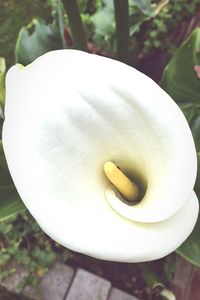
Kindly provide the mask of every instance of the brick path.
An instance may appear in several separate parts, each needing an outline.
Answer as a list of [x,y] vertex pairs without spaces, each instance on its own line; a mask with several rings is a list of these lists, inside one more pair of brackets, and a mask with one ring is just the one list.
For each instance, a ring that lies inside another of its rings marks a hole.
[[[43,278],[40,283],[39,289],[36,290],[31,287],[26,287],[24,293],[29,297],[35,300],[139,300],[139,299],[116,288],[112,286],[111,282],[103,278],[93,274],[80,268],[76,270],[64,264],[56,263]],[[17,272],[13,274],[5,280],[2,285],[6,287],[8,290],[15,291],[20,284],[28,274],[28,272],[24,267],[20,266],[16,266]]]

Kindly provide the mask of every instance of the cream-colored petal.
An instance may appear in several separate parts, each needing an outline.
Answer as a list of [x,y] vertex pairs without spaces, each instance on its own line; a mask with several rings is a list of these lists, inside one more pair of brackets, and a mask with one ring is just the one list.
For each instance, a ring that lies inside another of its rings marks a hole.
[[[198,200],[194,191],[185,206],[176,214],[170,218],[162,222],[154,223],[140,223],[129,221],[124,218],[112,213],[109,209],[103,208],[99,209],[98,213],[88,212],[82,207],[76,214],[75,220],[72,213],[67,214],[65,219],[65,213],[60,214],[60,219],[49,223],[49,215],[38,220],[40,225],[46,233],[58,242],[68,248],[87,255],[106,260],[124,262],[143,262],[161,258],[176,250],[186,239],[193,229],[198,216],[199,206]],[[60,230],[64,225],[65,230]],[[52,219],[54,214],[52,210]]]
[[[8,72],[5,117],[3,132],[3,143],[9,167],[19,193],[30,211],[48,234],[65,245],[75,250],[106,259],[132,261],[147,260],[162,256],[173,250],[187,237],[195,222],[197,211],[191,212],[188,207],[197,208],[196,200],[187,202],[192,192],[196,174],[196,157],[193,139],[185,118],[177,106],[164,91],[149,78],[132,68],[113,60],[73,50],[61,50],[48,53],[24,69],[16,65]],[[107,161],[113,161],[129,174],[143,180],[146,184],[147,190],[144,198],[140,204],[131,207],[124,204],[115,197],[107,198],[107,189],[108,183],[103,172],[103,164]],[[126,230],[131,234],[130,243],[145,246],[152,242],[152,248],[157,238],[168,233],[171,245],[167,247],[167,237],[164,237],[160,251],[141,249],[141,255],[136,250],[131,257],[129,249],[125,250],[128,245],[128,235],[122,233]],[[183,229],[178,228],[176,237],[172,238],[170,232],[175,232],[177,216],[186,214],[184,207],[188,206],[187,213],[192,215],[187,217]],[[160,223],[146,225],[125,220],[119,214],[132,220],[147,223],[168,220]],[[120,246],[124,238],[125,247],[122,252]],[[147,228],[152,228],[153,234],[148,234]],[[146,231],[148,243],[143,242]],[[119,234],[124,235],[123,239]]]

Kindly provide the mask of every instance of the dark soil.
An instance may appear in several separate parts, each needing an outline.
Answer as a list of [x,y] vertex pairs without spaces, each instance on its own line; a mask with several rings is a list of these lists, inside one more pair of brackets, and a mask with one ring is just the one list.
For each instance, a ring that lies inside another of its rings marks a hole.
[[21,295],[18,295],[14,293],[12,293],[8,291],[3,287],[0,286],[0,300],[29,300],[29,299]]
[[[159,294],[159,289],[153,289],[147,286],[144,280],[142,271],[139,264],[125,263],[120,263],[101,260],[92,258],[85,255],[74,252],[70,252],[69,258],[67,260],[67,264],[75,268],[83,268],[108,280],[111,281],[113,286],[138,297],[139,299],[144,300],[164,300]],[[149,263],[158,276],[162,278],[164,259],[160,259],[151,263]]]

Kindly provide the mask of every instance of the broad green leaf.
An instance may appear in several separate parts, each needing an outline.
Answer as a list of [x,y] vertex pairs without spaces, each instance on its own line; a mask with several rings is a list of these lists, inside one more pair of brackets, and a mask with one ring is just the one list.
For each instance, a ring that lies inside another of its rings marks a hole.
[[[187,260],[193,264],[199,267],[200,267],[200,216],[199,214],[198,219],[198,220],[193,231],[186,241],[185,241],[177,251],[177,252]],[[191,127],[193,135],[195,142],[197,153],[198,166],[198,170],[196,182],[195,187],[194,189],[197,195],[199,200],[200,200],[200,113],[199,115],[192,123]]]
[[179,106],[183,112],[189,124],[191,124],[191,120],[192,122],[199,114],[200,116],[200,103],[194,103],[186,102],[184,103],[179,103],[178,102]]
[[[200,201],[200,68],[200,28],[194,30],[187,40],[182,44],[180,48],[176,50],[175,54],[169,63],[166,67],[161,81],[161,85],[164,89],[178,104],[184,113],[191,127],[194,138],[197,151],[198,165],[198,173],[194,189]],[[190,262],[200,267],[200,215],[193,231],[186,241],[181,246],[177,251],[181,255]]]
[[198,153],[199,151],[200,153],[200,112],[199,115],[193,122],[192,125],[192,131],[195,142],[196,148]]
[[[198,217],[198,219],[194,229],[192,233],[188,238],[176,251],[179,254],[185,259],[196,266],[200,267],[200,217]],[[199,154],[199,160],[200,158],[200,152]]]
[[[195,186],[195,190],[198,196],[198,199],[200,199],[200,150],[197,154],[198,164],[198,172]],[[200,228],[199,226],[199,230],[200,232]],[[200,247],[199,250],[200,252]]]
[[197,28],[175,53],[175,54],[165,69],[162,80],[161,81],[161,85],[166,92],[178,103],[186,102],[193,103],[197,103],[200,105],[200,47],[200,28]]
[[95,30],[95,34],[104,35],[104,34],[108,34],[113,31],[115,27],[114,18],[114,6],[113,1],[110,1],[104,0],[104,4],[103,7],[100,7],[95,14],[91,16],[91,20],[94,26]]
[[2,129],[4,120],[2,115],[1,114],[0,112],[0,142],[1,144],[2,134]]
[[8,169],[3,150],[2,143],[0,140],[0,221],[1,221],[20,211],[25,209],[25,207],[16,190],[14,184],[10,175]]
[[111,51],[115,51],[115,47],[114,43],[115,37],[115,27],[114,10],[114,6],[113,1],[107,0],[105,0],[101,3],[103,3],[94,14],[90,17],[90,21],[94,29],[93,31],[93,35],[92,39],[97,47],[101,47],[107,50]]
[[[177,253],[178,253],[182,256],[188,261],[197,266],[200,267],[200,216],[199,214],[197,222],[193,231],[186,241],[177,249]],[[200,199],[200,152],[197,153],[198,163],[198,173],[195,186],[195,192],[196,192],[199,199]],[[198,139],[200,136],[200,127],[198,123],[199,128],[198,129],[199,134]],[[196,133],[193,132],[194,136],[196,136],[197,132],[195,128]],[[199,139],[196,144],[197,145],[199,145]]]
[[5,89],[5,79],[6,65],[5,58],[1,57],[0,58],[0,106],[3,107],[4,105]]
[[[200,199],[200,113],[199,115],[193,122],[191,127],[193,136],[195,141],[195,144],[197,152],[198,168],[197,177],[195,186],[195,190],[197,194],[199,201]],[[200,226],[199,228],[199,233],[200,231]],[[199,250],[200,252],[200,247]]]
[[16,54],[16,58],[17,62],[22,63],[20,64],[26,65],[30,63],[43,54],[49,51],[58,49],[63,48],[62,42],[59,30],[52,24],[48,25],[41,21],[34,19],[31,23],[21,29],[17,40],[15,52]]

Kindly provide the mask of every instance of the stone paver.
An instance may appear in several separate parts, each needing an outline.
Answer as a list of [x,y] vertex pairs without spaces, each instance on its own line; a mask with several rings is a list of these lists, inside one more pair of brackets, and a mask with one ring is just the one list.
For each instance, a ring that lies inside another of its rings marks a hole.
[[116,288],[112,288],[110,294],[108,298],[108,300],[140,300],[134,296],[131,295]]
[[72,284],[66,297],[65,300],[107,300],[111,286],[110,282],[98,276],[84,270],[80,269],[78,269]]
[[46,275],[42,280],[40,285],[42,297],[43,300],[63,300],[72,281],[74,274],[74,270],[70,267],[66,265],[60,263],[56,263],[53,267]]
[[[38,287],[36,288],[32,286],[26,286],[24,291],[24,295],[29,297],[34,300],[139,300],[138,298],[111,286],[111,283],[105,279],[82,269],[79,269],[76,271],[72,268],[64,264],[59,263],[55,263],[48,273],[41,279]],[[24,280],[29,274],[28,269],[23,266],[18,264],[14,261],[9,264],[9,269],[16,269],[16,273],[12,274],[0,284],[5,287],[10,291],[18,291],[19,286],[23,284]]]

